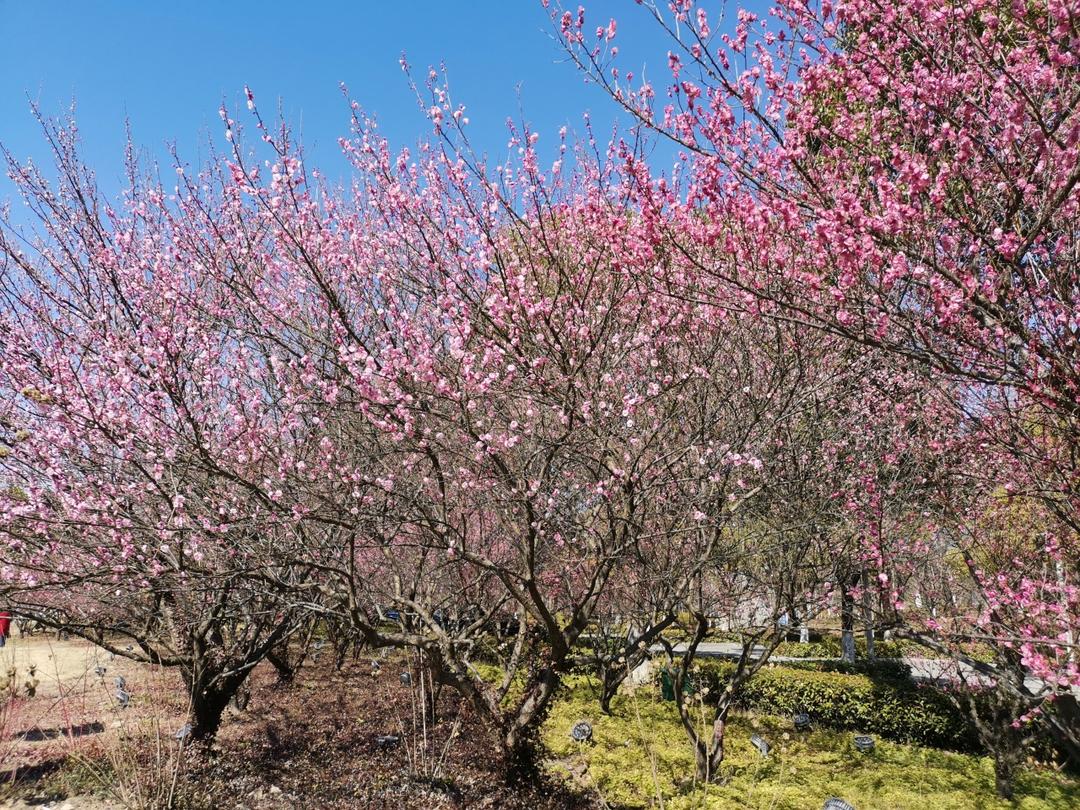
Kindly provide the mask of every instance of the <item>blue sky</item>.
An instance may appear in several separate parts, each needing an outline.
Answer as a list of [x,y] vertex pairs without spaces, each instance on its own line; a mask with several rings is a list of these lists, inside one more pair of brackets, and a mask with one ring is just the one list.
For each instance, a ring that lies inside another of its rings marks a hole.
[[[348,111],[338,87],[343,81],[365,109],[377,115],[382,130],[396,145],[409,145],[429,132],[397,63],[403,50],[421,79],[428,65],[447,64],[455,98],[466,105],[473,142],[497,158],[506,152],[506,117],[523,115],[551,144],[560,125],[579,129],[583,112],[590,110],[595,124],[606,129],[616,120],[616,109],[596,87],[587,85],[551,39],[548,19],[538,0],[400,0],[394,4],[369,0],[252,1],[161,0],[0,0],[0,140],[18,156],[45,157],[40,134],[27,106],[28,95],[49,115],[61,113],[75,99],[85,161],[96,169],[105,189],[118,188],[127,116],[137,145],[162,160],[171,141],[188,162],[199,163],[208,137],[224,143],[217,111],[223,99],[232,109],[243,109],[242,86],[250,84],[265,115],[272,115],[279,98],[287,119],[302,132],[309,159],[334,178],[347,171],[335,140],[348,132]],[[592,0],[586,3],[590,28],[617,16],[621,51],[632,58],[625,65],[661,78],[666,67],[667,44],[634,0]],[[11,188],[0,180],[0,199],[10,198]]]

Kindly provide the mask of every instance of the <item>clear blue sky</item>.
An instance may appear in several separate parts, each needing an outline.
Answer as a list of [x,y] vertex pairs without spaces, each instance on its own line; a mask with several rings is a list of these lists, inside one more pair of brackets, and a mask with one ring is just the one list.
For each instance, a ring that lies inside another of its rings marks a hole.
[[[167,142],[175,142],[183,158],[198,163],[207,137],[223,142],[217,111],[223,99],[244,120],[242,87],[250,84],[265,115],[272,115],[279,98],[289,122],[301,128],[310,159],[331,178],[347,172],[335,140],[348,132],[348,110],[338,88],[343,81],[365,109],[376,114],[382,130],[396,145],[409,145],[429,132],[397,63],[403,50],[421,79],[428,66],[446,62],[455,99],[466,104],[473,141],[496,158],[506,151],[505,118],[523,114],[550,145],[560,125],[579,128],[583,111],[590,110],[595,124],[606,130],[616,119],[616,109],[596,87],[587,85],[551,39],[548,19],[538,0],[400,0],[396,2],[311,0],[307,3],[281,0],[210,2],[203,0],[0,0],[0,140],[18,156],[45,157],[40,135],[27,106],[28,95],[49,115],[61,114],[74,98],[86,162],[95,167],[106,189],[118,188],[126,117],[130,119],[137,145],[163,159]],[[667,44],[634,0],[591,0],[587,3],[589,27],[619,18],[619,44],[630,68],[646,65],[655,78],[665,73]],[[1,180],[0,199],[10,199],[11,187]]]

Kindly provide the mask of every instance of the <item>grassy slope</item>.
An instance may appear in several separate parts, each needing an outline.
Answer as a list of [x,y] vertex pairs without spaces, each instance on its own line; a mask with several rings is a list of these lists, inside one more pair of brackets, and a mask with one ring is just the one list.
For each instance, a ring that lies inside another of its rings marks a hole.
[[[659,807],[658,793],[669,810],[692,808],[755,808],[817,810],[829,796],[843,797],[858,810],[1021,808],[1025,810],[1051,810],[1080,807],[1080,783],[1044,769],[1025,772],[1018,781],[1018,802],[1013,806],[994,798],[992,760],[933,749],[878,741],[874,752],[864,756],[853,749],[850,733],[819,730],[804,734],[794,732],[789,721],[780,718],[737,716],[730,725],[724,785],[694,786],[692,754],[672,705],[660,702],[655,688],[616,698],[613,717],[603,717],[587,678],[575,678],[553,709],[544,729],[544,740],[553,755],[552,770],[595,787],[615,807]],[[582,747],[569,738],[569,729],[580,719],[589,719],[594,725],[593,743]],[[766,760],[748,743],[751,733],[760,733],[774,749]]]

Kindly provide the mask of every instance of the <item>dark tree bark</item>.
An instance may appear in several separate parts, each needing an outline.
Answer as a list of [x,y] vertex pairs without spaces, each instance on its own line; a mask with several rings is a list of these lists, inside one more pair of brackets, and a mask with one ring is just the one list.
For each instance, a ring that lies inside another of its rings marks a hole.
[[841,584],[841,657],[845,662],[854,663],[855,659],[855,639],[854,635],[855,619],[855,598],[851,590],[859,584],[859,575],[855,574],[844,579]]
[[296,669],[288,659],[287,653],[283,654],[279,650],[274,650],[267,654],[267,659],[274,668],[277,676],[277,683],[282,686],[292,685],[295,677]]
[[211,741],[216,735],[220,727],[225,710],[229,703],[239,692],[250,670],[246,668],[239,672],[235,672],[230,674],[203,672],[198,676],[192,677],[185,674],[191,697],[190,720],[192,741],[205,743]]

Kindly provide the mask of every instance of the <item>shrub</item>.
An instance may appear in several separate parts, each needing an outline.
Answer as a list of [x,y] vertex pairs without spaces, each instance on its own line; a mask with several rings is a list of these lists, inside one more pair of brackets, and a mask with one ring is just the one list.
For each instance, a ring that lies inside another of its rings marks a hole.
[[[781,643],[775,651],[775,655],[796,658],[840,658],[842,650],[839,637],[822,637],[819,641],[805,643],[788,641]],[[907,654],[917,653],[917,648],[913,649],[914,645],[906,645],[902,642],[877,640],[874,645],[875,658],[865,660],[898,659]],[[856,654],[865,659],[866,647],[864,638],[856,638]]]
[[884,679],[904,681],[910,681],[911,675],[911,667],[899,658],[876,658],[874,659],[859,659],[854,662],[846,662],[838,660],[806,661],[785,664],[786,667],[819,672],[834,672],[844,674],[862,674],[874,679]]
[[[860,730],[901,742],[911,742],[962,751],[979,750],[978,742],[971,724],[941,688],[916,684],[909,679],[783,667],[764,669],[745,684],[735,703],[741,708],[782,716],[805,712],[817,723],[830,728]],[[700,683],[708,685],[710,694],[720,694],[735,667],[728,662],[707,662],[699,665],[695,673]]]

